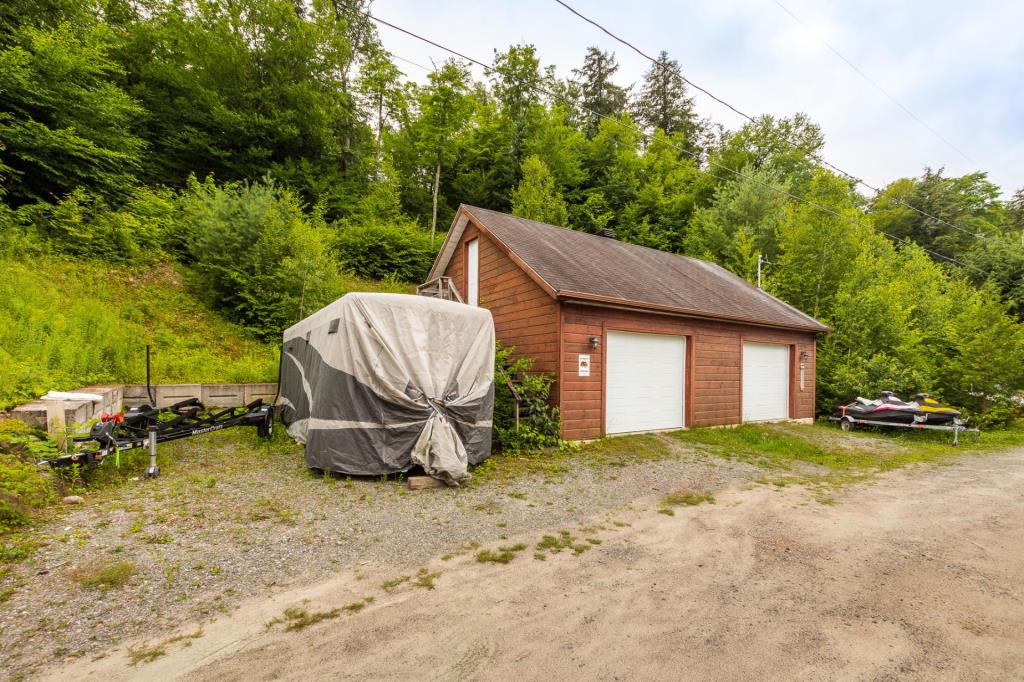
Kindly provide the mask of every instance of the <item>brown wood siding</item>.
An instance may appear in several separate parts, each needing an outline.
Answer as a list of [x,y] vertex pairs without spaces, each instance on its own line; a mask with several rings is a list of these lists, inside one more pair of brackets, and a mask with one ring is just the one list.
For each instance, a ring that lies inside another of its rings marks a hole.
[[[687,337],[686,427],[736,424],[741,421],[742,399],[742,349],[744,341],[787,344],[791,346],[790,418],[813,418],[815,408],[815,333],[779,330],[735,323],[697,320],[671,316],[566,303],[562,305],[561,324],[562,350],[561,354],[562,434],[565,439],[594,439],[604,435],[604,367],[603,356],[608,330],[681,335]],[[578,357],[579,353],[590,353],[591,373],[589,377],[578,377]],[[600,348],[593,350],[588,341],[593,335],[601,339]],[[804,367],[805,385],[800,389],[799,368],[802,361]],[[809,354],[801,361],[801,352]]]
[[[553,374],[557,372],[559,347],[558,340],[559,304],[549,295],[491,240],[470,221],[466,228],[444,274],[452,278],[464,299],[467,291],[465,243],[478,238],[479,272],[479,305],[490,310],[494,320],[496,336],[503,346],[515,348],[515,356],[527,355],[535,359],[533,371]],[[552,388],[552,402],[557,404],[558,386]]]

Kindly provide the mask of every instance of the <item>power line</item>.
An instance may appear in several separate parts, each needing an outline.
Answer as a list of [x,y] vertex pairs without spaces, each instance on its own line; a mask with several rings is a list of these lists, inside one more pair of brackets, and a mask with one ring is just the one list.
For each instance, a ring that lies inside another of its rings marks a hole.
[[[584,15],[562,0],[554,1],[584,21],[594,26],[610,37],[634,51],[657,66],[661,67],[665,65],[648,54],[629,41],[614,33],[596,21]],[[967,230],[894,197],[890,197],[890,200],[915,212],[975,238],[988,239],[987,235]],[[680,78],[687,84],[708,96],[750,122],[757,124],[755,117],[751,116],[680,74]],[[815,161],[846,177],[853,182],[873,191],[877,194],[881,194],[882,190],[869,184],[860,178],[836,166],[814,154],[807,154]],[[802,152],[807,153],[786,139],[787,146]]]
[[[767,182],[709,159],[708,163],[736,176],[752,181],[776,193],[815,208],[859,227],[862,225],[856,220],[832,208],[822,205]],[[488,74],[498,72],[494,67],[411,31],[379,18],[367,12],[363,13],[372,20],[479,66]],[[875,229],[879,233],[908,246],[913,245],[934,256],[978,272],[982,274],[986,274],[983,270],[889,233]],[[575,104],[579,109],[604,120],[610,121],[622,127],[642,135],[643,131],[638,127],[627,124],[616,118],[601,113],[580,104]],[[666,139],[665,144],[699,162],[699,155],[671,142]],[[529,88],[554,100],[561,99],[559,95],[539,86],[526,84]],[[725,180],[721,176],[711,173],[718,180]]]
[[[827,41],[822,38],[816,36],[819,41],[837,57],[894,104],[925,129],[966,160],[974,164],[977,162],[925,122],[906,106],[892,95],[883,87]],[[778,0],[771,0],[775,4],[811,34],[810,29],[804,21]]]

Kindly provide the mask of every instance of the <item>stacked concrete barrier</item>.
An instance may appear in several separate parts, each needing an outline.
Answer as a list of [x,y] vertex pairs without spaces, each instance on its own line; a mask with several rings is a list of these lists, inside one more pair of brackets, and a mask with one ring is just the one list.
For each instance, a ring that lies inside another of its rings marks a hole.
[[[36,400],[13,409],[12,416],[33,427],[44,428],[53,436],[61,436],[69,430],[75,430],[104,413],[113,414],[125,408],[152,403],[145,385],[133,384],[82,387],[74,392],[96,394],[100,400]],[[277,392],[277,383],[258,383],[254,384],[161,384],[151,386],[157,407],[165,407],[190,398],[197,398],[208,407],[241,407],[258,399],[271,404]]]

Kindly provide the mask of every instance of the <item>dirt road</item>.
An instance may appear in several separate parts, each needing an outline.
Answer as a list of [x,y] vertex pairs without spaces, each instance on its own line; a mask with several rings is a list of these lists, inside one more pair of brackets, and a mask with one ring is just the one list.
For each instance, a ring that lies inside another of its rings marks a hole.
[[[718,493],[716,504],[677,508],[675,517],[656,513],[653,499],[637,501],[632,510],[594,521],[605,528],[575,533],[601,542],[577,556],[567,551],[536,561],[532,546],[506,565],[478,563],[471,554],[430,564],[429,571],[442,571],[433,591],[405,584],[389,594],[380,587],[387,574],[359,580],[348,576],[243,607],[230,616],[204,626],[198,637],[167,644],[165,655],[132,668],[125,650],[50,673],[54,679],[185,679],[204,680],[297,679],[893,679],[1019,679],[1024,677],[1024,451],[965,458],[949,466],[929,466],[889,474],[874,483],[849,487],[830,507],[817,502],[806,489],[757,486]],[[345,612],[299,631],[264,625],[291,605],[319,613],[369,596],[375,600],[357,613]],[[539,537],[518,538],[533,544]]]

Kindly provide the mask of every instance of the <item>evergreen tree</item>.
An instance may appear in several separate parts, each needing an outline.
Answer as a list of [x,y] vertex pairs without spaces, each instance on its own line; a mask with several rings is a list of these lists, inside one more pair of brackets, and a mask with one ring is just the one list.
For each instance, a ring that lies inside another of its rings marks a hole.
[[628,102],[628,89],[615,84],[612,80],[619,67],[613,53],[609,53],[594,47],[589,47],[582,67],[573,71],[579,88],[579,104],[587,110],[582,112],[584,133],[589,139],[597,134],[603,117],[617,117],[625,112]]
[[676,133],[682,133],[690,151],[696,152],[698,119],[694,110],[694,100],[688,96],[681,69],[677,61],[669,59],[667,52],[662,51],[659,55],[656,63],[645,73],[643,85],[634,105],[636,120],[650,133],[658,129],[669,135]]
[[545,164],[538,156],[533,155],[524,160],[521,180],[512,197],[512,213],[520,217],[561,226],[568,226],[568,212],[566,204],[556,185],[554,178]]

